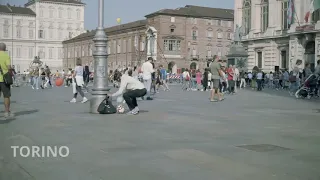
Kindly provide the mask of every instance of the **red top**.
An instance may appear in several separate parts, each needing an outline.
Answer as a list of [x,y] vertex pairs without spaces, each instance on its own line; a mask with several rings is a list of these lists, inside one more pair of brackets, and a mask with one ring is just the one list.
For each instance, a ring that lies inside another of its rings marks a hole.
[[232,68],[228,68],[227,71],[228,76],[228,80],[233,80],[234,72]]

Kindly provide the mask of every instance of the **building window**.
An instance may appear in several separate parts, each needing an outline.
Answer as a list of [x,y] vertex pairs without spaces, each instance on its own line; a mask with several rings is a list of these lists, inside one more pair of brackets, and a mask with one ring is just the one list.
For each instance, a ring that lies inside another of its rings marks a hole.
[[145,49],[145,44],[144,40],[140,42],[142,43],[141,44],[140,51],[144,51]]
[[230,40],[232,39],[232,34],[231,33],[227,33],[227,39]]
[[45,57],[44,47],[43,49],[43,47],[40,47],[38,52],[38,56],[42,59],[46,58]]
[[197,50],[196,47],[193,47],[192,51],[192,55],[194,58],[197,54]]
[[32,33],[34,33],[33,29],[29,29],[29,37],[30,39],[34,38],[34,34]]
[[228,27],[232,27],[232,21],[228,21],[227,25],[228,23]]
[[288,17],[288,1],[286,0],[282,2],[282,29],[285,30],[289,28],[287,17]]
[[54,13],[53,9],[50,9],[49,12],[49,17],[52,18],[53,18],[54,14]]
[[111,46],[109,45],[107,49],[107,54],[111,54]]
[[41,39],[45,38],[44,37],[44,30],[39,30],[38,37]]
[[121,53],[121,40],[118,40],[117,43],[117,53]]
[[53,49],[51,48],[49,48],[49,59],[52,59],[53,57]]
[[220,48],[218,48],[218,54],[217,52],[218,57],[221,57],[222,56],[222,52]]
[[242,12],[243,16],[242,23],[243,23],[244,31],[245,35],[249,33],[251,28],[251,0],[244,0],[243,3],[243,8]]
[[181,41],[179,40],[164,40],[164,50],[167,51],[172,51],[179,52],[181,49]]
[[80,10],[77,10],[77,19],[80,20],[80,16],[81,16]]
[[57,10],[60,12],[58,12],[59,14],[59,18],[62,18],[63,14],[63,10],[61,9]]
[[3,36],[5,37],[9,37],[9,27],[8,26],[4,26],[3,29]]
[[72,32],[69,32],[69,37],[71,40],[73,33]]
[[53,37],[53,30],[51,29],[49,29],[49,38],[52,39]]
[[207,46],[207,56],[208,58],[212,57],[212,55],[211,46]]
[[175,17],[171,17],[171,22],[174,23],[175,21]]
[[131,38],[128,40],[128,52],[131,52],[132,45]]
[[211,31],[207,31],[207,36],[208,38],[212,38],[213,36],[213,32]]
[[174,31],[174,29],[170,29],[170,32],[173,33]]
[[63,58],[63,52],[62,48],[59,48],[58,51],[58,58]]
[[192,32],[192,36],[193,40],[197,40],[198,32],[197,30],[193,30]]
[[127,44],[126,40],[123,40],[123,45],[122,43],[123,47],[123,53],[126,53],[127,49]]
[[66,10],[68,11],[68,19],[71,19],[71,13],[72,15],[71,10],[71,9]]
[[21,57],[21,47],[17,47],[16,50],[16,57]]
[[29,58],[33,58],[33,47],[29,47],[29,53],[28,51]]
[[15,27],[17,28],[16,32],[17,34],[16,33],[17,38],[21,38],[21,27]]
[[191,20],[192,24],[197,24],[197,19],[196,18],[192,18]]
[[222,32],[218,32],[217,37],[218,39],[222,39],[223,37]]
[[207,26],[208,25],[212,25],[212,20],[208,19],[206,21]]
[[264,0],[262,1],[261,12],[261,31],[264,32],[267,30],[269,21],[268,17],[269,13],[269,4],[268,0]]
[[62,39],[62,35],[63,37],[62,32],[61,30],[57,30],[60,31],[57,33],[59,33],[58,37],[59,35],[59,39]]
[[222,23],[221,20],[217,20],[217,25],[220,26],[221,26]]

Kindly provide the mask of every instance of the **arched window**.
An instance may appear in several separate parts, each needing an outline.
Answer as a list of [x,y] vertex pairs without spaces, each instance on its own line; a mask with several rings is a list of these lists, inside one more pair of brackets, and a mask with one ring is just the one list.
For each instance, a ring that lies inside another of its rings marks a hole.
[[269,21],[268,14],[269,16],[269,3],[268,1],[270,0],[262,0],[261,9],[261,31],[263,32],[267,30]]
[[68,19],[71,19],[72,13],[71,9],[69,7],[67,10],[68,15]]
[[64,17],[63,16],[63,9],[61,8],[60,7],[58,11],[59,17],[60,18]]
[[76,10],[77,14],[77,19],[80,20],[81,15],[81,11],[78,9]]
[[247,34],[248,34],[251,28],[251,0],[244,0],[243,3],[243,17],[242,22],[244,29],[244,33]]

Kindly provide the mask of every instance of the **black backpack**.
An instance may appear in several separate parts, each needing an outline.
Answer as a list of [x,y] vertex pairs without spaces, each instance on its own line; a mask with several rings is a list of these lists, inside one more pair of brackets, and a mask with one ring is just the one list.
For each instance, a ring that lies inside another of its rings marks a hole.
[[98,110],[99,114],[113,114],[117,112],[116,108],[113,106],[111,101],[108,95],[100,104],[98,107],[97,112]]

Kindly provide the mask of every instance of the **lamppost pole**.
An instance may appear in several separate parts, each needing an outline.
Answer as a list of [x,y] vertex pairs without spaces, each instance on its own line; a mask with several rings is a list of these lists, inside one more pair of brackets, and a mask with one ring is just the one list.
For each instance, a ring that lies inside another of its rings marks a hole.
[[103,20],[104,14],[104,0],[99,0],[99,13],[98,20],[99,24],[94,38],[93,39],[93,40],[95,44],[95,50],[93,54],[94,60],[94,80],[92,92],[92,97],[90,101],[90,112],[93,113],[98,113],[97,109],[99,105],[106,96],[109,90],[108,85],[108,75],[107,48],[107,37],[105,33],[103,25],[104,19]]

